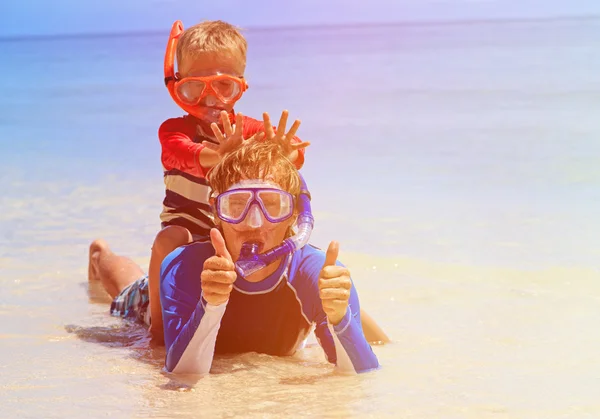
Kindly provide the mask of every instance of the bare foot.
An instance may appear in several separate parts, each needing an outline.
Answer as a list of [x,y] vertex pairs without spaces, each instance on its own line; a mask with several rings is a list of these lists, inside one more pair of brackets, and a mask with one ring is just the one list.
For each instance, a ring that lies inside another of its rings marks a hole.
[[110,303],[112,299],[103,286],[98,275],[98,262],[101,254],[105,252],[110,252],[108,245],[103,239],[98,239],[91,243],[89,250],[88,275],[88,295],[90,303]]
[[97,239],[92,242],[89,249],[88,275],[88,281],[92,282],[100,280],[98,277],[98,261],[101,253],[106,251],[110,251],[107,243],[102,239]]

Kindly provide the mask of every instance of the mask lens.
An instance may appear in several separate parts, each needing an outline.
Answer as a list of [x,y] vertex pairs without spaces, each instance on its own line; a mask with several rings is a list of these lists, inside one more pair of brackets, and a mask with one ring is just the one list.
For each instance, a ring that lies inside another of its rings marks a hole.
[[258,192],[258,197],[262,202],[268,216],[275,221],[289,217],[293,210],[293,205],[291,196],[283,191],[276,191],[264,190]]
[[218,197],[219,202],[219,216],[227,220],[236,222],[241,220],[245,214],[244,213],[249,202],[252,198],[252,193],[249,191],[232,191],[223,194]]
[[202,81],[196,80],[191,80],[187,81],[185,80],[178,84],[176,90],[179,97],[181,101],[188,105],[195,105],[199,102],[206,87],[206,83]]
[[240,83],[236,80],[229,78],[220,78],[211,82],[211,86],[214,91],[225,100],[232,100],[238,96],[241,91]]

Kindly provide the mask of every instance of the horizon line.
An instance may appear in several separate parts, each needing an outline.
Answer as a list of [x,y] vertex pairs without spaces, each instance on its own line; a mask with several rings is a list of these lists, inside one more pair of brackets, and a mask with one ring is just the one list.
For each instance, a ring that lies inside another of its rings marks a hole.
[[[403,26],[408,27],[434,27],[438,26],[487,25],[491,24],[504,25],[524,23],[544,23],[576,21],[589,21],[600,20],[600,15],[563,15],[540,17],[506,18],[465,19],[392,21],[384,22],[363,22],[304,24],[296,24],[284,26],[250,26],[241,28],[242,32],[264,32],[289,31],[300,31],[310,29],[333,29],[356,28],[389,27]],[[168,27],[164,30],[154,29],[132,31],[56,33],[50,34],[31,34],[0,36],[0,42],[25,42],[67,40],[75,38],[89,39],[106,38],[120,38],[158,36],[169,32]]]

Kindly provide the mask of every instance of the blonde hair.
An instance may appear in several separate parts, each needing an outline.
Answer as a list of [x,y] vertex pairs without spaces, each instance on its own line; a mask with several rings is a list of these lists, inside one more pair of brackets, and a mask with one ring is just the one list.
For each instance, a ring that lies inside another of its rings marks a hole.
[[247,41],[241,33],[240,29],[231,24],[220,20],[214,21],[205,21],[190,27],[183,32],[178,41],[176,54],[178,66],[181,66],[182,59],[187,59],[192,58],[199,53],[206,52],[216,52],[218,53],[226,51],[233,53],[236,57],[242,60],[245,66],[246,61],[247,45]]
[[208,182],[214,193],[221,193],[227,190],[233,185],[245,179],[269,179],[276,183],[284,190],[296,197],[300,194],[300,177],[298,171],[283,152],[278,144],[265,141],[245,141],[238,149],[226,155],[208,174]]

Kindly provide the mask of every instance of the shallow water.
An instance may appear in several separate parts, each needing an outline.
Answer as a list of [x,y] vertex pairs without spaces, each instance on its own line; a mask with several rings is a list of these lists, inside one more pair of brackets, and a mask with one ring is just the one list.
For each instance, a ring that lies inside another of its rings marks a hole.
[[350,267],[364,309],[378,320],[395,342],[375,348],[383,369],[357,377],[336,376],[315,343],[291,359],[252,354],[216,359],[213,374],[193,385],[161,373],[164,351],[149,348],[142,328],[108,317],[106,304],[89,303],[86,292],[87,247],[92,239],[103,236],[117,253],[128,255],[146,269],[150,245],[158,227],[162,187],[156,130],[159,122],[176,112],[159,80],[163,36],[1,42],[2,72],[30,82],[18,85],[7,76],[0,79],[0,401],[0,417],[118,417],[349,416],[425,418],[591,418],[600,416],[600,335],[599,190],[600,124],[595,111],[600,103],[599,21],[330,29],[248,32],[250,51],[248,77],[252,85],[240,109],[251,116],[285,107],[304,121],[299,135],[312,142],[303,171],[312,191],[317,223],[312,242],[324,248],[332,238],[341,241],[341,260]]

